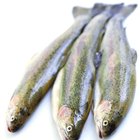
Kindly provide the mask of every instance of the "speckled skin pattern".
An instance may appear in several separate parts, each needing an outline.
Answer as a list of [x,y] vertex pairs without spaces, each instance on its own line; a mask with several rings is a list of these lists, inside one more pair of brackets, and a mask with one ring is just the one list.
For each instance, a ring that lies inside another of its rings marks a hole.
[[[57,76],[56,81],[55,81],[52,93],[53,111],[53,116],[58,128],[59,133],[62,140],[78,140],[83,127],[88,116],[89,112],[91,108],[92,98],[92,94],[94,85],[95,75],[95,67],[89,63],[89,57],[92,62],[98,47],[98,40],[102,31],[104,28],[107,21],[111,15],[109,14],[111,9],[111,6],[110,9],[109,9],[94,17],[86,27],[83,32],[74,44],[72,49],[71,54],[65,66],[62,68]],[[92,58],[90,55],[92,51]]]
[[28,68],[19,85],[15,91],[10,101],[7,114],[7,120],[8,130],[12,132],[14,132],[18,130],[24,123],[30,115],[34,110],[40,101],[44,96],[52,85],[58,72],[60,68],[62,68],[66,61],[69,55],[69,52],[72,47],[72,44],[81,33],[86,24],[90,21],[91,17],[87,16],[79,16],[75,19],[75,23],[64,33],[59,37],[48,47],[40,54],[36,57],[34,61]]
[[131,49],[128,43],[126,36],[125,30],[122,24],[123,20],[136,8],[136,5],[130,5],[120,9],[122,10],[108,22],[103,40],[101,45],[101,49],[102,57],[101,63],[97,73],[96,92],[95,96],[94,97],[95,99],[93,108],[95,123],[100,137],[103,138],[111,135],[118,126],[122,120],[126,115],[132,103],[134,95],[136,82],[136,71],[135,73],[136,54],[135,50]]

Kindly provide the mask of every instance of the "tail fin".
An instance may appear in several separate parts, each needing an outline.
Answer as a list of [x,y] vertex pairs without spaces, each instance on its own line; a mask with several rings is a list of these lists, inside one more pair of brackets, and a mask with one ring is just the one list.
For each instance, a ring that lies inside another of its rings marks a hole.
[[110,15],[111,16],[113,16],[115,14],[122,8],[123,4],[123,3],[111,5],[112,4],[97,3],[95,3],[93,7],[94,8],[87,8],[76,6],[73,8],[72,13],[74,18],[75,18],[82,15],[88,15],[92,17],[93,17],[99,14],[104,11],[106,13]]
[[78,6],[74,6],[76,7],[73,7],[72,13],[74,18],[75,18],[81,15],[86,15],[90,13],[91,9],[92,8],[86,8]]
[[106,7],[103,13],[104,14],[108,16],[110,18],[117,14],[119,11],[120,13],[120,11],[122,8],[124,4],[125,3],[121,3],[119,4],[110,5],[106,6]]
[[125,18],[126,18],[136,9],[137,5],[138,4],[130,4],[132,5],[128,5],[122,8],[119,12],[119,13],[114,16],[114,18],[117,18],[118,20],[118,18],[123,21]]
[[88,8],[77,6],[74,7],[72,11],[73,17],[75,18],[82,15],[88,15],[92,17],[93,17],[99,14],[105,10],[105,9],[108,5],[107,4],[99,3],[95,3],[93,7],[92,8]]

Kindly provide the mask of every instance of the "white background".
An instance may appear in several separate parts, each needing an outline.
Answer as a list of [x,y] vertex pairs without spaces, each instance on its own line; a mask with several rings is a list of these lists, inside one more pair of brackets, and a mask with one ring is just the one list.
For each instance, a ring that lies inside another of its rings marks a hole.
[[[71,13],[72,7],[76,5],[88,7],[92,6],[94,2],[115,3],[121,2],[123,1],[113,0],[96,1],[92,0],[49,0],[51,1],[43,0],[0,0],[0,140],[22,140],[39,139],[56,140],[60,140],[60,139],[54,124],[51,113],[51,96],[50,91],[45,97],[37,109],[21,130],[13,134],[9,133],[7,130],[5,118],[8,105],[11,97],[25,68],[25,67],[30,59],[34,54],[50,44],[53,40],[66,30],[67,28],[73,24],[74,20]],[[125,25],[127,28],[127,36],[131,47],[136,49],[138,54],[137,67],[137,85],[135,97],[132,107],[127,116],[115,134],[106,140],[125,140],[123,139],[132,140],[140,140],[140,87],[139,82],[140,72],[140,62],[139,58],[140,46],[140,9],[138,6],[134,13],[125,21]],[[99,140],[99,139],[96,133],[93,121],[92,114],[90,113],[82,134],[80,140]],[[138,0],[125,0],[126,4],[130,2],[139,4]]]

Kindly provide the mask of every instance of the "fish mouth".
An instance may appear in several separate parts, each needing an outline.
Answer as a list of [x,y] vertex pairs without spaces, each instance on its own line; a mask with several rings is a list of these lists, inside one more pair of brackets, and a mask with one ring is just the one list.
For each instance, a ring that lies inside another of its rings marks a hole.
[[7,128],[9,132],[13,132],[13,133],[19,130],[20,129],[20,125],[19,124],[7,123]]
[[64,138],[62,139],[67,140],[69,140],[69,138],[66,133],[65,131],[64,133]]
[[100,128],[100,127],[97,126],[97,132],[100,138],[103,139],[104,138],[103,133]]
[[9,132],[13,132],[14,131],[12,126],[11,123],[7,122],[7,129]]
[[100,129],[98,130],[99,136],[102,140],[103,136],[101,130]]
[[63,140],[70,140],[66,137],[63,137]]
[[13,132],[11,128],[9,127],[7,128],[9,132]]
[[64,130],[60,131],[63,132],[61,135],[62,140],[77,140],[79,138],[75,137],[72,137],[68,136],[68,135]]
[[9,132],[13,132],[13,133],[19,130],[19,127],[17,126],[13,127],[9,127],[9,125],[7,128]]
[[60,135],[62,139],[63,140],[69,140],[69,139],[66,132],[62,129],[59,129]]

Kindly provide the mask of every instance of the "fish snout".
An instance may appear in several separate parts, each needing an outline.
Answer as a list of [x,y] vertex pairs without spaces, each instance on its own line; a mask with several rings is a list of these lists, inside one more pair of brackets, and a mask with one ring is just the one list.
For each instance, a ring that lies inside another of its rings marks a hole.
[[11,126],[13,125],[7,127],[7,128],[9,132],[15,132],[20,128],[17,126]]
[[99,137],[102,139],[103,138],[103,134],[102,134],[101,130],[98,130]]
[[98,135],[101,139],[105,137],[104,136],[103,132],[102,132],[100,127],[98,126],[96,126],[97,133]]
[[17,119],[13,117],[9,118],[8,116],[7,119],[7,128],[9,132],[15,132],[19,129],[19,125],[17,123]]
[[7,124],[7,128],[9,132],[16,132],[21,126],[23,122],[23,121],[16,116],[12,115],[7,115],[7,121],[6,119]]

